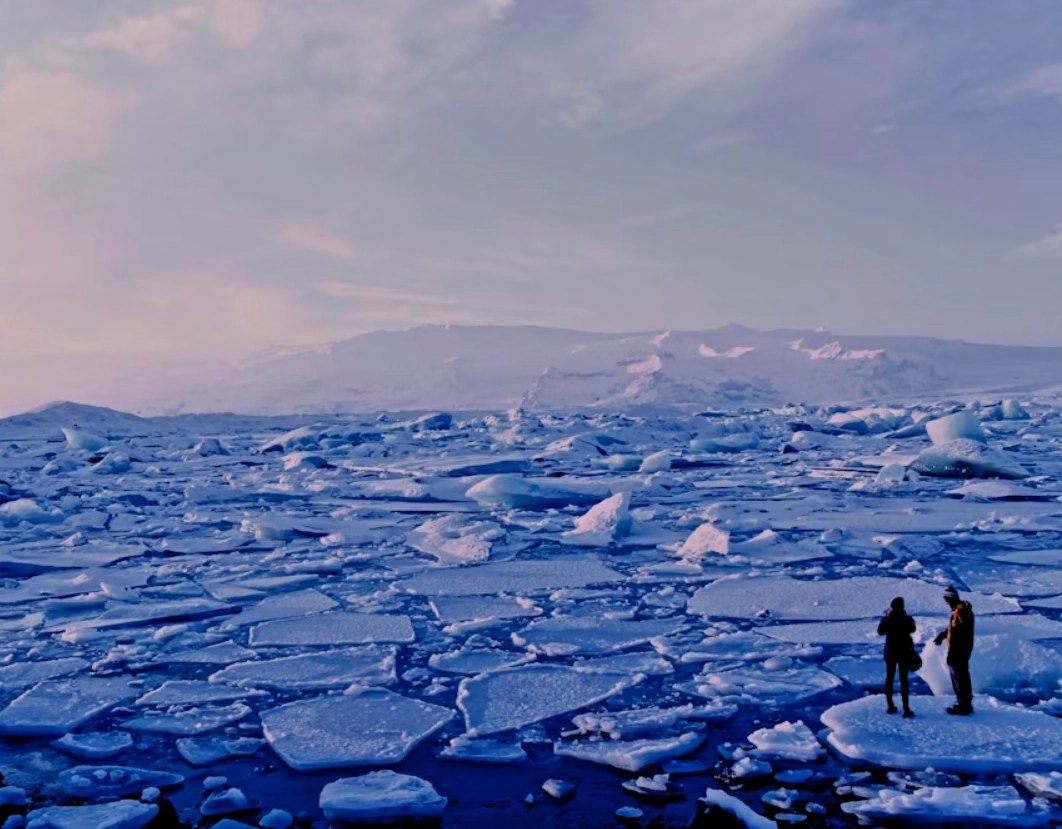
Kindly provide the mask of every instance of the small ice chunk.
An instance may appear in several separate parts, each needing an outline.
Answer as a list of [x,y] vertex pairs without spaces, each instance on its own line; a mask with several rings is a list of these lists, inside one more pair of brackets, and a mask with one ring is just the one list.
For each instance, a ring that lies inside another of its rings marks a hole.
[[810,762],[824,755],[825,751],[809,728],[801,721],[793,722],[785,721],[771,728],[762,728],[750,734],[747,740],[756,747],[755,755],[769,758]]
[[926,420],[924,424],[927,434],[934,445],[940,446],[958,439],[965,439],[985,443],[985,436],[977,417],[968,411],[961,411],[938,418]]
[[773,768],[769,762],[746,755],[733,764],[729,769],[726,776],[728,780],[737,781],[756,779],[771,776],[774,772]]
[[162,789],[172,788],[183,784],[184,777],[178,774],[124,766],[95,766],[81,765],[60,772],[58,776],[60,786],[66,794],[84,799],[110,797],[120,797],[137,793],[148,787],[153,786]]
[[205,816],[211,816],[238,813],[253,808],[245,795],[239,788],[233,787],[224,790],[212,792],[200,807],[200,812]]
[[612,673],[598,673],[582,671],[559,665],[533,665],[525,667],[495,672],[461,681],[456,703],[464,715],[467,730],[477,735],[492,734],[515,729],[594,704],[638,683],[644,677]]
[[643,816],[644,812],[636,807],[624,806],[616,809],[615,814],[616,817],[622,820],[638,820]]
[[642,461],[638,469],[638,473],[649,474],[659,472],[665,472],[670,470],[672,465],[672,459],[670,450],[661,450],[645,457]]
[[490,556],[493,543],[504,536],[504,531],[498,523],[483,521],[469,522],[464,516],[453,514],[430,519],[406,534],[406,543],[411,547],[434,557],[444,564],[459,564],[487,560]]
[[289,829],[292,825],[294,821],[293,817],[289,812],[279,809],[273,809],[260,818],[258,825],[263,829]]
[[883,466],[876,475],[874,480],[877,485],[901,483],[905,480],[907,469],[905,465],[898,463],[890,463]]
[[705,522],[696,528],[679,549],[679,555],[688,558],[698,558],[708,553],[715,553],[725,555],[729,553],[729,544],[730,534],[726,530],[722,530],[716,527],[710,522]]
[[488,739],[475,739],[462,735],[451,740],[449,745],[440,751],[437,756],[442,759],[499,764],[505,764],[526,761],[527,755],[520,743],[512,743]]
[[420,778],[387,770],[380,770],[356,777],[342,778],[326,785],[321,792],[318,804],[329,821],[388,824],[413,819],[439,818],[448,803],[447,798],[440,796],[429,782]]
[[639,772],[655,764],[691,753],[704,743],[706,735],[696,732],[688,732],[678,735],[625,741],[621,740],[590,740],[554,743],[554,753],[559,756],[565,756],[605,765],[632,772]]
[[910,464],[910,468],[919,474],[934,477],[969,479],[974,478],[999,478],[1015,480],[1029,477],[1028,471],[1009,456],[982,443],[965,438],[957,439],[927,448]]
[[1001,408],[1003,419],[1008,420],[1025,420],[1030,419],[1030,414],[1021,404],[1018,400],[1012,398],[1003,400]]
[[0,807],[5,806],[9,806],[20,807],[26,805],[27,802],[25,789],[13,786],[6,786],[0,785]]
[[119,800],[111,802],[93,805],[71,806],[54,806],[31,811],[27,816],[28,826],[32,829],[140,829],[152,821],[158,813],[159,809],[157,805],[131,800]]
[[1062,801],[1062,772],[1055,771],[1045,773],[1027,772],[1014,774],[1016,782],[1036,797],[1044,797],[1056,801]]
[[545,781],[542,785],[542,790],[547,794],[559,801],[566,799],[575,793],[575,786],[572,782],[552,778]]
[[632,523],[630,508],[631,496],[629,492],[620,492],[598,503],[583,515],[575,519],[575,529],[563,533],[562,537],[566,543],[581,546],[607,546],[616,542],[630,534]]
[[54,741],[52,745],[72,755],[83,758],[97,760],[113,756],[132,747],[133,741],[132,736],[125,732],[100,732],[96,733],[76,734],[70,733]]
[[66,439],[67,448],[75,451],[96,452],[108,446],[108,439],[81,429],[66,427],[60,427]]
[[251,647],[270,646],[293,646],[338,645],[370,643],[413,643],[415,636],[410,619],[407,615],[380,615],[335,611],[302,618],[284,619],[262,623],[252,628],[249,640]]
[[709,820],[716,818],[722,826],[724,820],[736,820],[742,822],[749,829],[778,829],[777,823],[758,814],[736,797],[721,790],[713,789],[707,789],[704,796],[700,800],[703,810],[702,814]]
[[299,771],[397,762],[403,759],[416,744],[436,731],[452,718],[453,710],[415,700],[381,689],[360,688],[349,695],[302,700],[261,712],[264,735],[272,748],[291,768]]

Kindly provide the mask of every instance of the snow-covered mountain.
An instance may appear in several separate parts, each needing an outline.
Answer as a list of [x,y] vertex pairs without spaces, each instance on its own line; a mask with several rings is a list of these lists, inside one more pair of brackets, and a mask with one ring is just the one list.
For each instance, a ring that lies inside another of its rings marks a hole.
[[761,331],[733,325],[713,330],[610,334],[538,327],[426,326],[398,332],[374,332],[320,348],[274,353],[148,401],[142,410],[163,413],[226,411],[261,414],[430,409],[503,409],[517,404],[534,409],[655,406],[673,408],[777,405],[787,402],[827,402],[884,401],[980,394],[1026,394],[1062,385],[1062,348],[1002,346],[899,336],[843,336],[824,331],[777,330]]

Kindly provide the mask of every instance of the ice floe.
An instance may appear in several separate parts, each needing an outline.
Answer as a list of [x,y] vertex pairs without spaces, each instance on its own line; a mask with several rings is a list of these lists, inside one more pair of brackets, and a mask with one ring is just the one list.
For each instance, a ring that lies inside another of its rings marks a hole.
[[402,760],[415,745],[436,731],[453,717],[454,712],[450,709],[416,700],[382,689],[362,688],[350,694],[297,701],[261,712],[263,732],[272,749],[293,769],[304,770],[394,763]]
[[935,770],[968,774],[1044,770],[1062,770],[1062,720],[1036,711],[1007,704],[989,697],[975,697],[975,714],[959,718],[947,715],[944,709],[953,702],[947,698],[918,696],[910,698],[915,717],[909,720],[886,716],[881,696],[869,696],[831,707],[821,715],[822,722],[830,730],[825,740],[841,755],[853,761],[892,768],[917,770],[931,767]]
[[365,824],[392,824],[401,821],[440,817],[449,801],[437,793],[431,783],[420,778],[387,770],[380,770],[356,777],[344,778],[329,783],[321,790],[319,805],[328,820]]
[[467,733],[478,735],[488,735],[516,729],[566,713],[584,708],[614,695],[639,682],[644,677],[615,673],[585,671],[554,665],[533,665],[494,672],[461,681],[456,704],[464,715]]
[[0,734],[14,736],[31,736],[60,737],[97,715],[137,696],[138,690],[131,688],[126,678],[83,677],[64,680],[51,680],[39,683],[19,696],[0,712]]

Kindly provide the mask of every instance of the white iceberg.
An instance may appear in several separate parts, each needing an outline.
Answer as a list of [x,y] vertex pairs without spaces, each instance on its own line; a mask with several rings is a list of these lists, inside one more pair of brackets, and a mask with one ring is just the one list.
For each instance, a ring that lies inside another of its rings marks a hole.
[[494,475],[474,485],[466,492],[467,496],[475,500],[485,507],[491,508],[535,511],[572,506],[590,505],[612,494],[609,486],[592,482],[561,482],[557,479],[528,479],[506,475]]
[[924,421],[924,427],[932,443],[939,446],[946,444],[957,439],[965,439],[985,443],[985,436],[977,417],[970,412],[965,410],[938,418]]
[[908,467],[921,475],[948,478],[999,478],[1015,480],[1029,477],[1029,471],[1003,453],[977,441],[966,438],[957,439],[927,448]]
[[607,546],[616,542],[630,534],[632,523],[630,508],[631,496],[629,492],[620,492],[595,505],[586,513],[575,520],[575,529],[565,532],[562,536],[566,543],[582,546]]

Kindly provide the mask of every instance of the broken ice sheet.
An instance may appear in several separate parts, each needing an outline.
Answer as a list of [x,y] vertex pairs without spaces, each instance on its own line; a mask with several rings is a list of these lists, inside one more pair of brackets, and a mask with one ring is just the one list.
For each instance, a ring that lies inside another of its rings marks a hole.
[[148,705],[156,707],[216,702],[228,702],[252,696],[261,696],[263,692],[255,691],[199,680],[168,680],[159,687],[145,694],[135,701],[135,705],[144,706]]
[[41,681],[71,674],[77,673],[89,667],[89,662],[78,657],[67,657],[51,660],[17,662],[0,667],[0,688],[7,689],[15,689],[32,685]]
[[220,707],[197,707],[182,711],[151,713],[124,721],[120,724],[122,728],[137,731],[185,736],[191,736],[212,731],[242,720],[251,713],[251,709],[242,702],[236,702],[228,706]]
[[71,679],[41,682],[25,692],[0,712],[0,734],[11,736],[29,736],[60,737],[95,716],[138,695],[138,691],[130,687],[126,678],[76,677]]
[[68,733],[51,744],[67,753],[81,758],[94,760],[103,759],[116,755],[132,747],[133,741],[132,736],[125,732],[102,732],[78,734]]
[[419,573],[396,585],[397,589],[412,593],[431,596],[463,596],[488,595],[504,593],[521,594],[587,586],[593,584],[624,582],[624,575],[592,560],[564,558],[545,561],[531,560],[515,560]]
[[707,738],[703,733],[687,732],[679,735],[627,740],[594,741],[590,740],[568,741],[559,741],[554,744],[554,753],[559,756],[565,756],[605,765],[632,772],[639,772],[653,765],[691,753],[700,747]]
[[233,757],[252,756],[265,744],[265,740],[253,738],[234,738],[212,735],[204,737],[193,737],[181,738],[175,741],[178,752],[190,765],[205,765]]
[[488,735],[516,729],[565,713],[587,707],[639,683],[644,677],[640,675],[589,672],[558,665],[532,665],[485,674],[461,681],[456,704],[464,715],[467,733],[475,735]]
[[488,739],[472,739],[464,735],[452,739],[436,756],[442,759],[499,764],[521,762],[527,760],[527,754],[519,743]]
[[463,516],[452,514],[430,519],[406,534],[406,543],[415,549],[434,557],[444,564],[458,564],[482,561],[489,559],[493,543],[504,537],[505,533],[499,524],[487,521],[470,521]]
[[182,775],[169,772],[122,766],[94,766],[82,765],[61,771],[58,776],[60,784],[66,794],[87,799],[92,798],[121,797],[141,792],[148,787],[163,789],[179,786],[185,779]]
[[429,659],[429,664],[434,670],[457,675],[473,675],[515,666],[532,660],[534,657],[527,654],[501,650],[487,649],[468,649],[432,655]]
[[227,664],[256,658],[256,652],[238,645],[231,641],[227,641],[192,650],[185,650],[174,653],[164,653],[159,655],[156,661],[164,663],[184,664]]
[[477,596],[441,596],[432,598],[429,603],[439,622],[447,626],[458,626],[454,630],[465,630],[476,627],[486,627],[513,619],[539,616],[544,611],[529,600],[520,598]]
[[292,646],[337,645],[372,643],[412,643],[415,637],[409,616],[403,615],[382,615],[335,611],[302,618],[277,620],[256,625],[250,632],[249,643],[252,647],[269,646]]
[[521,630],[512,633],[512,640],[515,645],[553,656],[576,654],[600,654],[627,649],[647,642],[651,639],[673,633],[685,626],[685,619],[631,621],[594,617],[579,617],[557,616],[534,622]]
[[[942,598],[943,586],[913,579],[867,576],[828,580],[804,580],[783,576],[741,577],[720,579],[698,590],[689,601],[686,612],[712,617],[755,618],[815,621],[876,618],[895,596],[904,596],[908,613],[914,615],[947,616],[947,607]],[[1021,610],[1016,601],[997,595],[964,593],[963,598],[971,601],[979,613],[1015,613]]]
[[337,606],[337,602],[315,589],[309,589],[269,596],[263,599],[257,604],[225,620],[221,625],[222,629],[234,628],[250,624],[272,620],[299,617],[330,610]]
[[356,689],[349,695],[323,697],[294,702],[261,713],[264,735],[272,748],[292,769],[305,770],[394,763],[402,760],[415,745],[441,727],[453,717],[453,710],[404,697],[383,689]]
[[211,675],[209,679],[210,683],[227,683],[234,686],[289,690],[321,689],[348,686],[353,684],[372,685],[387,684],[396,681],[394,648],[366,647],[307,654],[233,664]]
[[691,682],[677,685],[676,689],[695,696],[744,704],[768,704],[776,706],[790,705],[840,686],[842,681],[832,674],[816,667],[791,668],[776,670],[752,666],[719,671],[714,669],[710,672],[696,676]]

